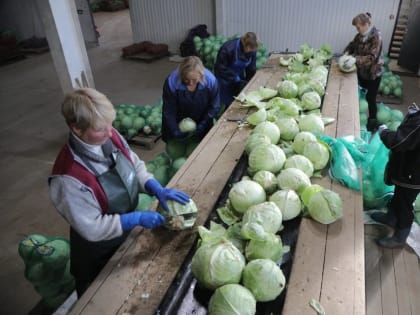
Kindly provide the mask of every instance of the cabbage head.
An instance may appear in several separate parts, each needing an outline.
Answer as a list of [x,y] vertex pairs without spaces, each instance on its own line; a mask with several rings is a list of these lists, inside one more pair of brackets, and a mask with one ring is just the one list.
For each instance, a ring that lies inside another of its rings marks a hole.
[[266,121],[267,117],[267,113],[265,109],[266,108],[260,108],[255,112],[248,116],[246,119],[249,124],[254,126],[262,122]]
[[310,110],[320,108],[321,104],[321,99],[318,93],[314,91],[310,91],[303,94],[301,98],[301,105],[304,110]]
[[325,144],[321,143],[317,141],[318,142],[313,142],[309,143],[304,146],[303,155],[307,157],[312,163],[314,168],[314,170],[320,170],[326,167],[330,159],[330,154],[329,147]]
[[167,213],[159,204],[158,211],[165,217],[166,223],[165,227],[172,230],[181,230],[193,227],[195,223],[197,216],[198,209],[196,205],[192,199],[191,199],[185,206],[173,200],[168,200],[167,205],[169,210]]
[[229,240],[223,240],[217,243],[210,242],[199,247],[192,258],[191,269],[194,276],[201,285],[209,289],[215,289],[223,285],[231,283],[239,283],[241,278],[242,272],[245,265],[245,259],[241,252]]
[[298,195],[294,190],[287,189],[285,190],[280,190],[276,192],[270,196],[269,201],[273,202],[277,205],[280,210],[282,214],[283,221],[291,220],[298,216],[302,210],[302,204],[300,199]]
[[214,293],[210,299],[209,304],[209,315],[254,315],[256,312],[256,301],[252,293],[246,288],[238,284],[228,284],[218,288]]
[[276,145],[272,144],[267,145],[262,145],[255,148],[249,155],[248,160],[248,164],[251,172],[256,172],[262,170],[268,171],[274,173],[278,173],[283,167],[286,157],[282,149]]
[[309,203],[307,207],[309,214],[313,219],[323,224],[329,224],[334,222],[339,219],[343,216],[343,210],[342,201],[340,197],[337,193],[332,191],[328,189],[323,189],[323,190],[313,193],[310,198]]
[[247,260],[262,259],[270,259],[275,262],[277,262],[281,260],[283,252],[283,246],[282,241],[279,235],[274,234],[270,233],[266,233],[265,237],[262,239],[251,239],[246,246],[245,251],[245,255]]
[[256,172],[252,179],[254,181],[261,185],[263,187],[267,194],[271,194],[275,191],[277,190],[277,179],[275,175],[271,172],[265,170],[261,170],[257,172]]
[[268,136],[261,133],[251,133],[247,138],[245,144],[245,150],[248,155],[249,155],[254,148],[259,145],[264,144],[271,144],[271,141],[269,137]]
[[277,119],[275,123],[279,127],[280,133],[280,138],[287,141],[293,140],[295,136],[299,133],[300,130],[298,124],[294,118],[290,117],[291,118],[281,118]]
[[315,193],[324,189],[325,188],[317,184],[313,184],[305,188],[301,194],[300,195],[303,205],[307,207],[309,204],[310,199],[314,193]]
[[197,126],[195,121],[192,119],[188,117],[181,120],[178,125],[181,132],[187,133],[189,132],[193,132],[195,131]]
[[302,155],[304,147],[307,143],[313,142],[317,142],[317,138],[316,137],[313,133],[306,131],[300,131],[295,137],[293,141],[292,146],[293,150],[297,153]]
[[296,154],[287,158],[285,162],[284,167],[285,169],[290,168],[296,168],[302,170],[308,177],[312,176],[314,171],[314,167],[312,163],[306,156],[298,154]]
[[324,131],[324,124],[322,119],[319,115],[313,114],[307,114],[309,115],[304,115],[299,118],[299,122],[298,123],[300,130],[301,131],[307,131],[311,132],[315,134],[322,134]]
[[356,58],[350,55],[341,55],[343,56],[339,57],[338,62],[339,69],[344,72],[351,72],[356,71],[357,67],[356,66]]
[[251,180],[243,180],[233,184],[228,196],[231,204],[234,209],[239,212],[244,213],[250,206],[261,203],[266,201],[266,193],[261,185]]
[[257,259],[249,262],[245,267],[243,273],[243,285],[250,290],[258,302],[266,302],[271,301],[277,298],[283,290],[285,288],[286,280],[282,271],[276,263],[269,259]]
[[278,89],[279,95],[284,98],[290,99],[291,98],[295,98],[298,94],[298,86],[292,81],[287,80],[280,82],[277,87]]
[[265,232],[270,233],[275,233],[281,229],[282,223],[282,212],[274,202],[264,202],[259,204],[251,206],[244,214],[242,221],[243,226],[247,223],[256,223],[262,226]]
[[266,122],[262,122],[255,126],[255,127],[252,132],[253,133],[258,133],[263,134],[269,137],[271,141],[272,144],[276,144],[279,142],[280,138],[280,131],[278,127],[275,123],[268,121],[264,121]]
[[281,189],[285,190],[286,189],[290,189],[296,191],[299,195],[307,186],[311,185],[310,179],[304,172],[299,169],[295,168],[288,168],[281,171],[277,177],[278,181],[278,185]]

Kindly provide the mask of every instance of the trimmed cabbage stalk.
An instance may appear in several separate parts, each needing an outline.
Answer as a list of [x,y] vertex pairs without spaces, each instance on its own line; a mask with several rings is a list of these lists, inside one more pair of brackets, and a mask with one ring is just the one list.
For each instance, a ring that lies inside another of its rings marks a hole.
[[264,202],[259,204],[251,206],[244,214],[242,221],[243,226],[248,223],[256,223],[262,226],[265,232],[270,233],[275,233],[280,230],[282,223],[282,213],[278,207],[275,202]]
[[276,176],[272,172],[264,170],[260,170],[253,176],[252,180],[258,183],[263,187],[267,194],[270,194],[277,190],[277,180]]
[[229,240],[223,240],[217,243],[210,242],[199,247],[192,258],[191,269],[194,276],[200,284],[209,289],[215,289],[223,285],[231,283],[239,283],[241,278],[242,272],[245,265],[245,259],[241,252]]
[[257,146],[264,144],[271,144],[271,142],[270,138],[266,135],[261,133],[251,133],[247,138],[245,144],[245,150],[248,155],[250,154],[253,149]]
[[310,91],[312,92],[307,92],[302,95],[301,100],[301,104],[302,108],[306,110],[310,110],[320,108],[321,104],[321,99],[318,93],[314,91]]
[[322,134],[324,131],[324,124],[321,117],[315,114],[310,114],[306,115],[302,115],[299,119],[299,120],[298,124],[301,131],[307,131],[311,132],[315,134]]
[[285,169],[290,168],[296,168],[302,170],[308,177],[312,176],[314,171],[314,167],[312,163],[306,156],[298,154],[296,154],[287,158],[285,162],[284,167]]
[[250,290],[258,302],[266,302],[271,301],[277,298],[283,290],[285,288],[286,280],[282,271],[276,263],[269,259],[257,259],[249,262],[245,267],[243,273],[243,285]]
[[316,137],[313,133],[305,131],[303,131],[298,133],[295,137],[293,141],[292,146],[293,150],[297,153],[302,155],[304,147],[307,143],[313,142],[317,142],[317,138]]
[[340,197],[337,193],[332,191],[328,189],[323,189],[323,190],[313,193],[310,198],[309,203],[307,207],[309,214],[313,219],[323,224],[329,224],[334,222],[339,219],[343,216],[343,210],[342,201]]
[[277,90],[272,89],[261,86],[258,90],[259,94],[260,93],[262,100],[267,100],[272,98],[276,96],[277,94]]
[[252,293],[246,288],[238,284],[227,284],[217,289],[214,293],[210,299],[209,304],[209,315],[251,315],[255,315],[256,311],[256,301]]
[[276,120],[276,125],[279,127],[280,131],[280,138],[287,141],[293,140],[300,130],[298,124],[295,119],[290,117],[291,118],[280,118]]
[[230,202],[233,208],[240,213],[244,213],[250,206],[261,203],[266,201],[266,193],[261,185],[251,180],[243,180],[233,184],[233,185],[229,193]]
[[273,144],[263,145],[257,147],[249,153],[248,161],[249,167],[253,173],[262,170],[268,171],[276,174],[282,169],[286,158],[285,154],[281,148]]
[[172,200],[168,200],[167,204],[169,211],[165,211],[159,204],[158,211],[165,217],[166,223],[165,227],[172,230],[181,230],[193,227],[195,223],[197,216],[198,209],[196,205],[192,199],[185,205],[184,205]]
[[270,138],[272,144],[276,144],[279,142],[280,136],[280,131],[278,127],[275,123],[267,121],[263,122],[262,122],[255,126],[255,127],[252,132],[253,133],[258,133],[266,135]]
[[178,126],[179,126],[180,131],[186,133],[193,132],[195,131],[197,126],[195,121],[192,119],[188,117],[186,118],[185,118],[180,121]]
[[303,152],[302,154],[308,158],[312,163],[314,168],[314,170],[320,170],[324,169],[327,165],[330,159],[330,156],[329,147],[326,145],[317,141],[318,142],[313,142],[307,143],[304,147]]
[[301,213],[302,209],[302,204],[300,199],[297,193],[293,190],[288,189],[286,190],[280,190],[276,192],[270,196],[269,200],[275,203],[278,207],[282,213],[282,217],[284,221],[290,220],[295,218]]
[[279,187],[284,190],[289,189],[296,191],[299,195],[307,186],[311,185],[310,179],[304,172],[299,169],[295,168],[289,168],[281,171],[279,175],[277,176],[278,182]]

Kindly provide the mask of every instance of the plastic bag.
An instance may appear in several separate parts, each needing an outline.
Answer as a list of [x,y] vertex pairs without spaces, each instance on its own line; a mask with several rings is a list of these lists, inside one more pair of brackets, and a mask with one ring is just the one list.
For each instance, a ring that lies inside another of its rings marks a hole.
[[389,155],[389,151],[382,142],[377,132],[372,138],[369,144],[367,153],[365,157],[365,160],[362,166],[363,172],[363,200],[365,209],[381,208],[387,205],[388,201],[392,198],[394,190],[394,186],[389,186],[384,183],[384,174]]
[[360,191],[361,188],[356,164],[352,156],[347,149],[343,142],[331,137],[323,135],[320,138],[328,144],[331,150],[332,154],[332,158],[330,164],[329,174],[331,178],[338,180],[341,184],[351,189],[355,190]]

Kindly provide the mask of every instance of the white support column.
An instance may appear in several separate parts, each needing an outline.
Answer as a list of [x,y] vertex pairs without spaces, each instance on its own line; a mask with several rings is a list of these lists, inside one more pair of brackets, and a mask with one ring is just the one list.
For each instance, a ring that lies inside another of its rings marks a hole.
[[37,8],[42,21],[55,67],[64,93],[66,93],[80,87],[78,82],[85,86],[94,87],[94,82],[87,54],[84,40],[80,25],[74,0],[36,0]]

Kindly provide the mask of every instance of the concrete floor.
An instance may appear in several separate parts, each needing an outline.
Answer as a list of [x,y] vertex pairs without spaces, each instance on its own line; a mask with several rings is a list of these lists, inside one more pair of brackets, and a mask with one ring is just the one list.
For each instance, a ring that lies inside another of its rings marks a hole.
[[[28,314],[41,299],[24,276],[24,264],[17,252],[18,243],[27,235],[35,233],[51,236],[59,236],[68,237],[68,225],[58,214],[49,200],[48,193],[47,179],[57,153],[66,139],[68,130],[60,114],[60,106],[63,96],[49,52],[41,55],[30,56],[26,59],[0,68],[0,157],[0,179],[2,188],[0,192],[0,212],[2,216],[0,223],[0,291],[0,314]],[[149,64],[120,59],[121,48],[132,43],[131,29],[128,10],[111,13],[96,13],[94,17],[100,34],[100,46],[89,49],[88,52],[96,87],[100,91],[106,94],[115,105],[123,103],[143,105],[155,103],[161,96],[162,87],[165,77],[177,66],[166,58]],[[395,106],[405,111],[406,105],[415,100],[420,106],[419,79],[412,77],[403,77],[404,85],[405,104]],[[164,149],[163,143],[159,142],[153,150],[149,151],[136,147],[132,147],[146,162]]]
[[[63,99],[63,94],[49,52],[41,55],[32,55],[25,59],[0,68],[0,132],[0,180],[1,184],[0,199],[0,249],[0,314],[28,314],[41,299],[30,283],[24,277],[24,264],[17,251],[19,241],[29,234],[35,233],[50,236],[60,236],[68,238],[68,225],[56,211],[49,200],[47,180],[57,153],[66,139],[68,130],[60,113],[60,105]],[[89,49],[88,53],[96,88],[108,96],[115,106],[122,103],[143,105],[156,103],[161,96],[163,83],[166,77],[177,65],[166,58],[149,64],[121,59],[121,48],[132,43],[132,37],[128,11],[121,11],[113,13],[95,13],[95,21],[100,33],[100,46]],[[159,142],[153,150],[149,151],[133,147],[142,159],[147,161],[153,158],[156,153],[164,150],[163,142]]]

